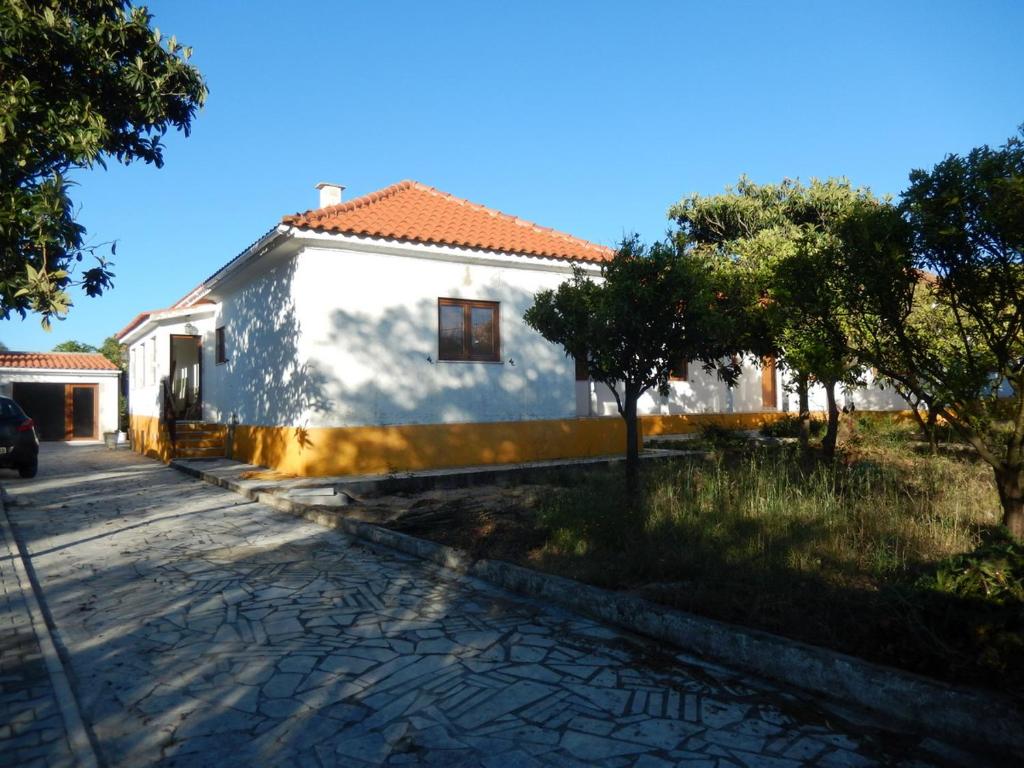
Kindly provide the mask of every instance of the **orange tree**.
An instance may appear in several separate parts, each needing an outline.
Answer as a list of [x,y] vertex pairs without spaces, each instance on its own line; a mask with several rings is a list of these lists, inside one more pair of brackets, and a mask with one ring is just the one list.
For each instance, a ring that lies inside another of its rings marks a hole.
[[732,341],[735,331],[729,304],[738,301],[735,293],[724,289],[726,276],[700,257],[687,255],[672,242],[658,242],[646,247],[636,235],[623,239],[611,260],[601,265],[600,281],[578,270],[555,290],[540,291],[525,314],[525,321],[547,339],[563,347],[567,355],[585,360],[591,378],[609,387],[626,426],[626,470],[629,489],[636,490],[639,460],[638,400],[651,388],[667,394],[670,369],[679,360],[699,361],[708,371],[717,370],[723,379],[733,381],[739,370],[726,356],[736,348]]
[[1003,524],[1017,539],[1024,538],[1024,140],[1013,136],[1001,148],[979,147],[964,156],[950,155],[929,171],[914,170],[898,210],[885,206],[866,208],[848,221],[847,248],[840,272],[852,351],[948,421],[993,469],[1001,503]]

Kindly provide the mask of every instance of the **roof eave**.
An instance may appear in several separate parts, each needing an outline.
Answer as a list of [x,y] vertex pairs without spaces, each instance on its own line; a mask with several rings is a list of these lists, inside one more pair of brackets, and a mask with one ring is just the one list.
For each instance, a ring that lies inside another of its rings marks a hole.
[[129,345],[133,343],[152,329],[158,326],[164,321],[190,317],[198,314],[202,315],[215,313],[216,305],[204,305],[174,308],[161,312],[152,313],[142,322],[119,338],[122,345]]
[[291,235],[293,228],[283,223],[275,226],[236,257],[223,266],[184,297],[173,305],[171,309],[179,309],[193,306],[211,292],[215,286],[225,279],[278,245],[280,240]]

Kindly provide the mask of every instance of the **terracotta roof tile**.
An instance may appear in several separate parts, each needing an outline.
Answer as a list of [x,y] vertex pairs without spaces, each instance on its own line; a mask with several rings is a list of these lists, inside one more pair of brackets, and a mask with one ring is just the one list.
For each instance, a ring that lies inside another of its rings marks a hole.
[[108,370],[115,371],[119,370],[117,366],[102,355],[97,353],[66,353],[58,352],[44,353],[34,352],[0,351],[0,368],[49,369],[74,370]]
[[543,257],[595,262],[610,260],[612,249],[458,198],[429,186],[407,180],[348,202],[282,217],[282,223],[305,229],[524,254]]
[[151,316],[162,310],[155,310],[138,313],[124,328],[114,334],[114,338],[120,341],[123,337],[147,320]]

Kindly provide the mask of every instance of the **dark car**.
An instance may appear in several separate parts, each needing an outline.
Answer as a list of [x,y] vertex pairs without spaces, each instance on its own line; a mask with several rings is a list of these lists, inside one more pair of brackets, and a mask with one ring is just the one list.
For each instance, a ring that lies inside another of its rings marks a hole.
[[22,478],[30,478],[37,475],[39,444],[33,420],[29,418],[15,401],[7,397],[0,397],[0,467],[16,468]]

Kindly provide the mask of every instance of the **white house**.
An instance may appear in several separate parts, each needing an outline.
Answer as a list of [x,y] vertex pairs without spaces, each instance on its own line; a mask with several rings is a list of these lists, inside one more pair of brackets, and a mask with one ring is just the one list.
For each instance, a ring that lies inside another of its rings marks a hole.
[[118,431],[119,368],[102,355],[91,353],[46,353],[1,351],[0,356],[0,394],[14,399],[34,422],[40,440],[98,440],[103,433]]
[[[165,458],[188,440],[215,453],[229,432],[232,456],[297,474],[366,473],[609,454],[621,451],[624,432],[609,391],[577,377],[573,361],[525,324],[522,318],[537,291],[563,283],[576,265],[596,275],[613,250],[463,200],[416,182],[406,181],[348,202],[341,202],[342,187],[321,183],[321,208],[288,216],[171,307],[138,315],[117,337],[128,346],[131,429],[135,448]],[[751,367],[732,391],[694,365],[674,381],[668,398],[652,393],[642,401],[643,429],[649,433],[684,431],[708,420],[753,427],[785,408],[778,372]]]

